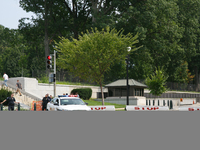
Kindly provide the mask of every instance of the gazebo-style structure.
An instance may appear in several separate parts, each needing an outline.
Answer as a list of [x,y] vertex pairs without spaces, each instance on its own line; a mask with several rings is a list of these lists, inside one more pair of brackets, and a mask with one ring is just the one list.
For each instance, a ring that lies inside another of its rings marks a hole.
[[[105,85],[106,88],[108,88],[108,97],[123,97],[127,96],[127,80],[125,79],[120,79],[116,81],[109,84]],[[146,85],[139,82],[133,79],[129,79],[129,96],[144,96],[144,88],[148,88],[147,87]]]

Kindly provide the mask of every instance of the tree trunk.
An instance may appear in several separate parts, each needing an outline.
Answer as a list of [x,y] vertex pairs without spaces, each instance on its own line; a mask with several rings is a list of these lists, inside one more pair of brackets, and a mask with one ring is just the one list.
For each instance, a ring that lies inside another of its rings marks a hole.
[[95,18],[97,14],[97,6],[98,0],[92,0],[92,11],[93,13],[92,18],[92,22],[95,23],[96,23],[96,18]]
[[199,81],[198,74],[198,68],[199,67],[195,66],[195,91],[198,92],[198,85]]
[[102,83],[100,83],[101,92],[102,96],[102,105],[104,105],[104,95],[102,85]]

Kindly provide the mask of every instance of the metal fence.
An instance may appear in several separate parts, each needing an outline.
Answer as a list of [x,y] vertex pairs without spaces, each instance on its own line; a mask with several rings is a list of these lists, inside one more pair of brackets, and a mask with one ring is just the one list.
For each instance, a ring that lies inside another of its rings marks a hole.
[[[97,83],[93,82],[91,81],[93,80],[84,80],[79,77],[78,77],[71,73],[67,71],[57,71],[56,74],[56,79],[57,81],[66,82],[73,82],[87,84],[93,85],[97,85]],[[32,70],[32,77],[39,79],[41,79],[45,77],[47,77],[48,79],[48,77],[45,70],[44,71],[38,70]]]
[[196,89],[196,85],[195,84],[187,83],[181,83],[171,82],[167,82],[166,87],[167,85],[167,88],[171,90],[182,91],[195,91]]
[[160,96],[155,96],[149,93],[144,93],[144,96],[148,98],[198,98],[199,99],[200,98],[200,94],[196,94],[186,93],[164,93]]
[[[98,84],[89,80],[84,80],[67,71],[63,71],[63,70],[61,71],[57,71],[56,74],[56,80],[60,81],[75,82],[84,83],[93,85],[97,85]],[[166,86],[169,90],[180,91],[196,91],[196,87],[195,84],[189,83],[190,84],[186,83],[169,82],[168,83],[167,81]],[[46,71],[44,70],[32,70],[32,77],[39,79],[41,79],[41,78],[46,76],[47,77]],[[139,82],[145,84],[145,80],[143,79],[139,80],[136,80]],[[108,84],[110,83],[115,81],[108,81],[104,80],[104,84]]]

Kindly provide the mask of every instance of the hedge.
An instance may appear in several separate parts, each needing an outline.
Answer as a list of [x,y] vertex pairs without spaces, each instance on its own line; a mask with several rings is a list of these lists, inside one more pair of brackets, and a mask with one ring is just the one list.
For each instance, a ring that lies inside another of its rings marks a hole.
[[81,98],[85,100],[89,100],[91,97],[92,93],[92,89],[90,88],[81,88],[77,89],[74,89],[71,91],[72,92],[70,93],[75,95],[77,92],[80,97]]

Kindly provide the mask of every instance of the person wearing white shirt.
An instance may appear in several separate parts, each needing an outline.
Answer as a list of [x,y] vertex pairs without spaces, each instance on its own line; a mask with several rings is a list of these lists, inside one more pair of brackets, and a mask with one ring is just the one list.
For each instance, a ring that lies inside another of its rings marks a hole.
[[7,83],[8,79],[8,76],[5,72],[3,76],[4,81],[4,85],[7,87],[8,87]]

